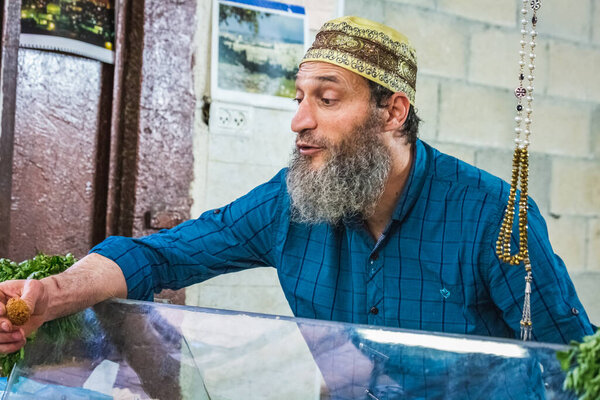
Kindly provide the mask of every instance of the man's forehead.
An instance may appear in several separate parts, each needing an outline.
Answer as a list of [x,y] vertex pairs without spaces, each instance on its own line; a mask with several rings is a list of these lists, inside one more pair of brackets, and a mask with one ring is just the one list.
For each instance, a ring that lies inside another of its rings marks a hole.
[[301,64],[298,72],[296,76],[296,84],[306,81],[310,81],[314,83],[330,83],[338,85],[346,85],[353,86],[360,82],[364,83],[364,78],[357,74],[339,66],[324,62],[308,62]]

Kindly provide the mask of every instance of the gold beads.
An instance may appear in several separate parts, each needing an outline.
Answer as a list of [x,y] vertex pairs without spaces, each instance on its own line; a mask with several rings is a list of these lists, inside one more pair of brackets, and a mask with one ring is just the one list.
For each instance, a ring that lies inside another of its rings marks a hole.
[[[527,234],[528,188],[528,176],[529,168],[528,149],[525,147],[516,146],[513,158],[513,166],[511,180],[511,185],[508,202],[496,246],[496,251],[500,260],[511,265],[518,265],[524,260],[528,258]],[[520,193],[518,205],[518,229],[519,235],[517,239],[518,243],[518,250],[516,254],[511,254],[511,249],[510,242],[513,228],[515,213],[517,208],[516,203],[517,188],[520,188]]]

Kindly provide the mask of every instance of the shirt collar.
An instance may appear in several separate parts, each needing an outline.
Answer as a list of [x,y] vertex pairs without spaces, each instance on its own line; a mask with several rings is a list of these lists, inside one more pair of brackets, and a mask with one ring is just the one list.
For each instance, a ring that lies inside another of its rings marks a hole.
[[418,138],[413,148],[413,160],[409,177],[398,200],[396,207],[392,216],[392,220],[401,222],[410,211],[420,196],[429,168],[429,161],[430,155],[428,151],[428,146]]

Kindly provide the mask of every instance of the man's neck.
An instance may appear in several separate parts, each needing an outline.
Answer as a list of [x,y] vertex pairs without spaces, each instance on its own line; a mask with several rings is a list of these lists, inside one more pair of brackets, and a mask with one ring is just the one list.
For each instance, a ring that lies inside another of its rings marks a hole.
[[392,155],[392,168],[385,187],[383,194],[376,207],[374,214],[370,217],[366,219],[366,224],[369,231],[375,240],[378,240],[383,233],[390,221],[397,205],[398,200],[408,179],[413,161],[413,157],[412,145],[404,145],[393,150]]

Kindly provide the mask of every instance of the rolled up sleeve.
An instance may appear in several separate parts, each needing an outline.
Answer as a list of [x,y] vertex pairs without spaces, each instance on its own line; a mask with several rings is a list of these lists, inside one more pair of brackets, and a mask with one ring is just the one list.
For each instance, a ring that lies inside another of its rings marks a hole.
[[[567,343],[572,340],[581,340],[583,336],[593,334],[594,329],[577,295],[564,263],[551,247],[545,222],[534,202],[530,201],[528,220],[528,245],[533,277],[531,299],[531,318],[533,326],[533,338],[538,341],[560,343]],[[490,293],[494,302],[501,310],[504,320],[512,329],[518,338],[523,307],[526,273],[522,264],[515,266],[501,262],[495,254],[495,242],[498,230],[489,247],[490,253],[489,281]],[[517,249],[518,243],[514,234],[510,247]]]

